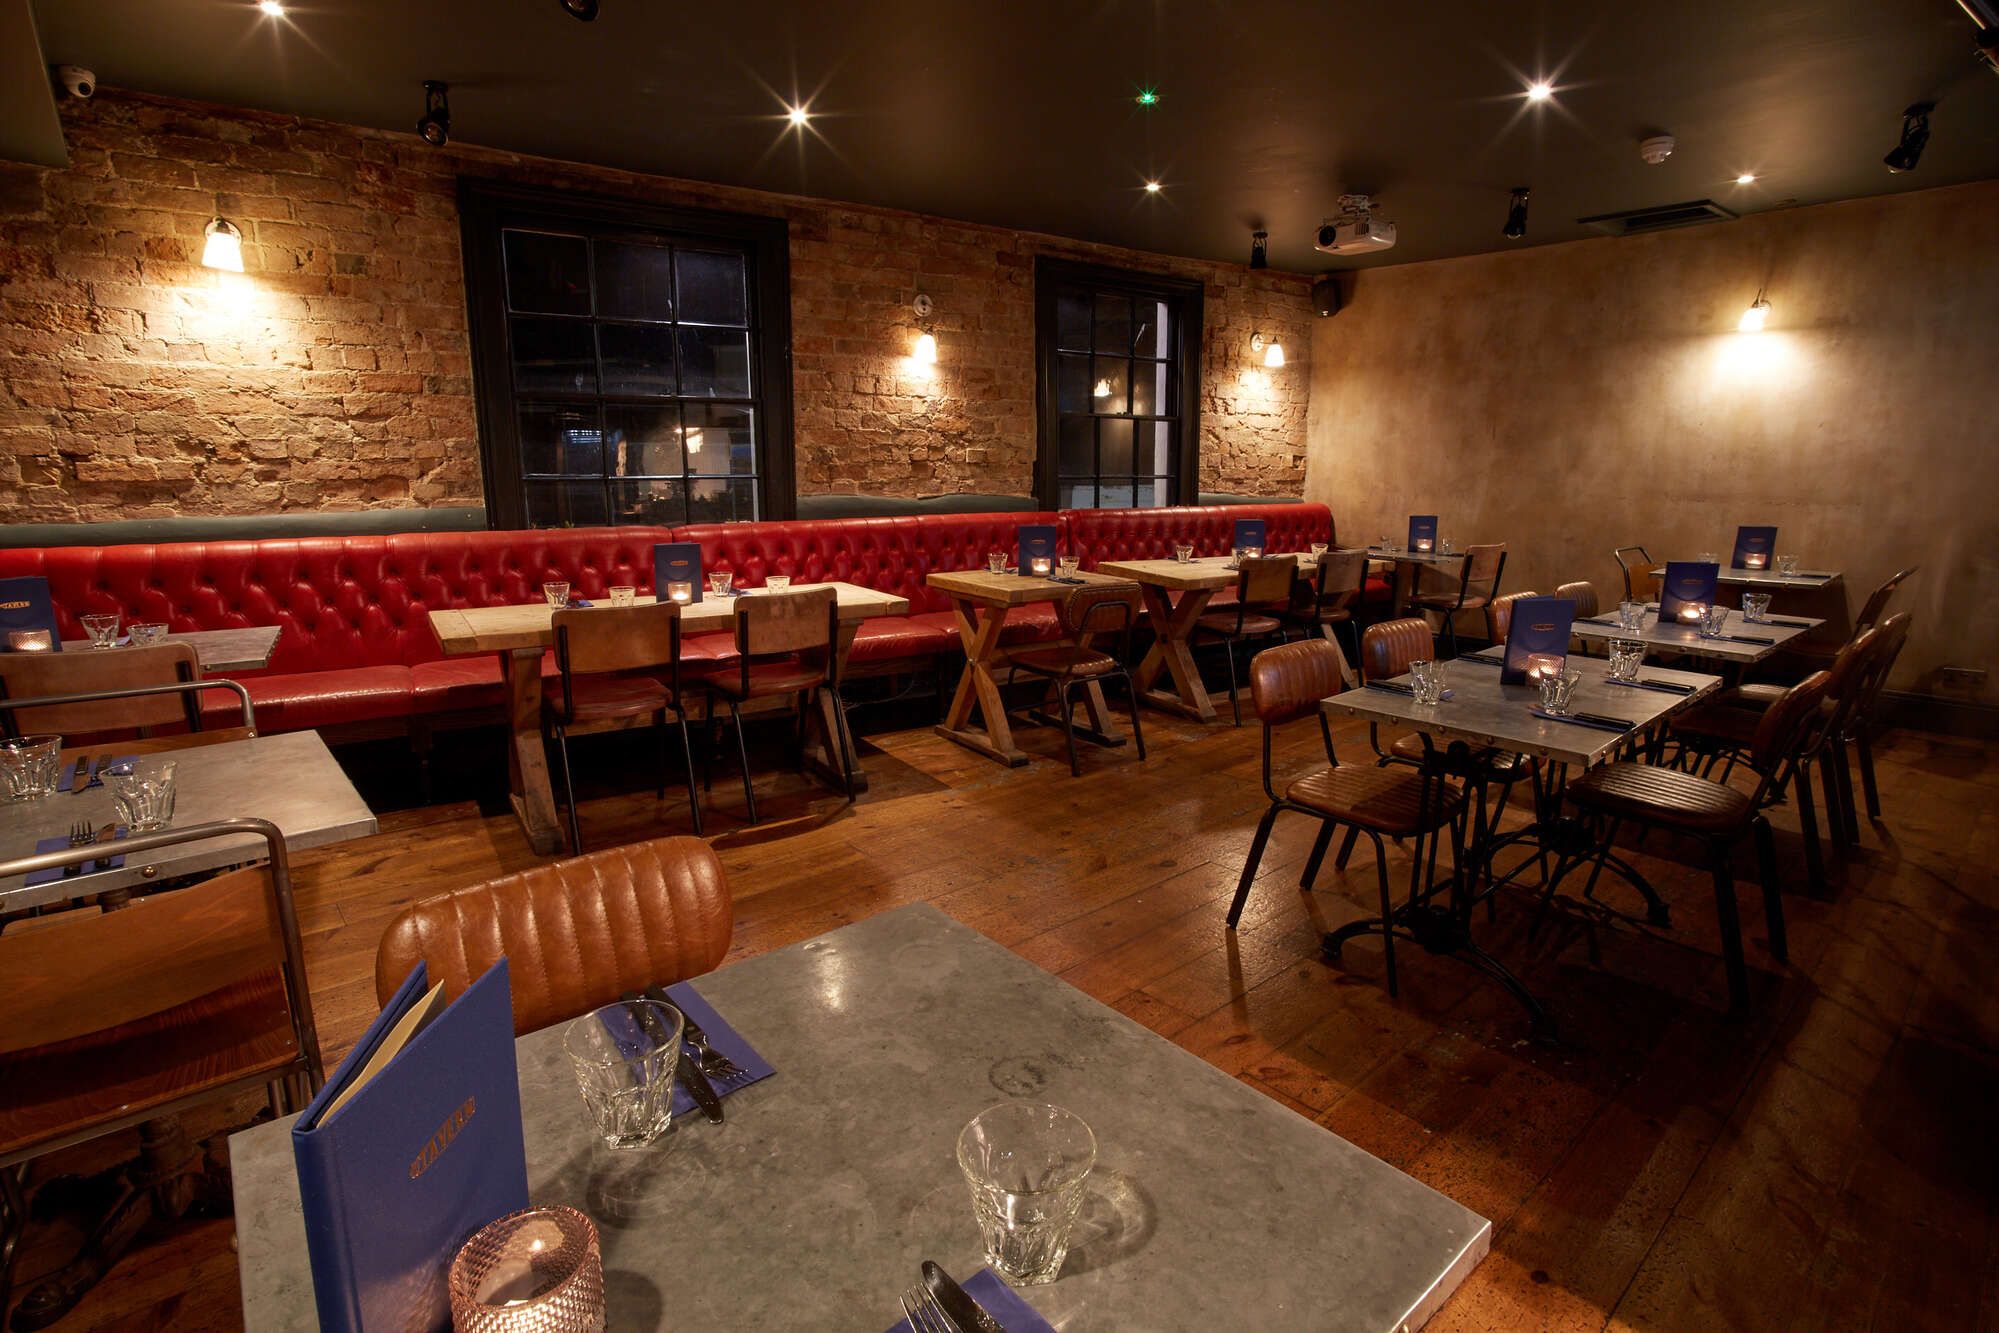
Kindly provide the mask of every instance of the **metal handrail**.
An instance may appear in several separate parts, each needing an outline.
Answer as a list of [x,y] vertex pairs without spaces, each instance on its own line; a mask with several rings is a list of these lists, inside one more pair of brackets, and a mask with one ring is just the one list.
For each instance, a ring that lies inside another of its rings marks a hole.
[[189,693],[209,689],[229,689],[239,696],[243,727],[255,733],[254,708],[246,687],[232,679],[213,678],[194,681],[163,683],[65,695],[14,699],[0,697],[0,713],[31,708],[57,706],[170,693]]

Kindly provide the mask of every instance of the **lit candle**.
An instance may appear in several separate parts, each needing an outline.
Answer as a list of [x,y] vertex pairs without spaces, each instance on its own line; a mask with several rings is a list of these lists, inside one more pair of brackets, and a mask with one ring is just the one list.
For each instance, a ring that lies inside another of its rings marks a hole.
[[683,604],[690,603],[692,599],[693,586],[691,582],[681,581],[673,581],[668,583],[668,597],[671,602]]
[[1263,553],[1262,548],[1253,546],[1246,546],[1241,549],[1240,556],[1244,559],[1257,559],[1261,557]]
[[1433,548],[1433,543],[1431,538],[1419,538],[1414,545],[1417,552],[1424,553],[1430,552]]
[[1565,668],[1565,657],[1547,654],[1529,654],[1526,660],[1525,674],[1530,682],[1537,682],[1545,677],[1548,678],[1559,677]]
[[1049,557],[1037,556],[1030,559],[1030,569],[1033,575],[1044,577],[1050,574],[1052,570],[1052,562]]
[[7,638],[8,650],[18,652],[45,652],[53,650],[53,638],[51,632],[45,629],[26,629],[10,631]]
[[1707,609],[1705,604],[1686,602],[1681,605],[1678,615],[1681,622],[1689,624],[1699,624],[1705,616]]
[[1767,561],[1767,555],[1760,553],[1748,553],[1744,554],[1743,566],[1747,569],[1762,569],[1766,567]]

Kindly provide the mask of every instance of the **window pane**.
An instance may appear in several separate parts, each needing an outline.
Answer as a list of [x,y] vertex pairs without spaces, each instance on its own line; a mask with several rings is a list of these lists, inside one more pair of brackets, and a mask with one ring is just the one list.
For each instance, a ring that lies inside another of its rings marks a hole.
[[1167,422],[1138,423],[1137,449],[1135,467],[1141,471],[1149,470],[1155,474],[1170,475],[1176,468],[1172,446],[1172,425]]
[[603,409],[608,449],[608,472],[614,476],[652,476],[679,477],[683,471],[680,428],[680,408],[671,404],[658,406],[624,406],[608,405]]
[[1127,391],[1126,374],[1130,363],[1124,359],[1099,356],[1093,359],[1092,372],[1091,410],[1100,414],[1124,414],[1127,410]]
[[681,370],[681,391],[684,396],[748,397],[750,392],[749,343],[747,333],[726,330],[682,327],[678,330]]
[[1171,344],[1169,322],[1170,312],[1166,302],[1141,298],[1135,301],[1135,317],[1137,324],[1134,334],[1134,354],[1143,357],[1167,358],[1170,354]]
[[601,438],[595,409],[539,405],[522,407],[518,417],[522,475],[544,474],[601,476],[603,472]]
[[1058,356],[1058,411],[1065,413],[1087,413],[1094,410],[1091,392],[1090,360],[1087,356],[1062,354]]
[[503,232],[508,308],[515,312],[585,315],[591,314],[587,242],[581,237],[511,230]]
[[1105,477],[1100,479],[1098,506],[1104,508],[1126,508],[1133,506],[1133,487],[1131,479],[1127,477]]
[[1096,504],[1094,483],[1089,481],[1062,481],[1058,487],[1058,508],[1093,508]]
[[590,526],[608,523],[603,481],[580,482],[530,481],[523,485],[530,526],[541,527]]
[[672,328],[659,325],[623,325],[606,323],[598,326],[599,347],[602,359],[603,393],[610,395],[669,396],[675,392]]
[[1058,295],[1056,304],[1057,314],[1057,345],[1059,349],[1083,351],[1091,350],[1090,312],[1091,306],[1088,296],[1077,292],[1066,292]]
[[693,480],[689,484],[689,523],[720,522],[753,520],[757,517],[754,480],[747,478]]
[[1104,474],[1129,474],[1133,469],[1133,423],[1128,420],[1103,420],[1100,424],[1100,459],[1097,470]]
[[1058,473],[1064,476],[1087,476],[1095,472],[1094,445],[1094,420],[1086,416],[1063,416],[1059,428]]
[[678,479],[651,479],[647,480],[621,480],[612,482],[613,502],[616,510],[615,521],[622,524],[644,524],[677,525],[686,522],[686,482]]
[[672,249],[663,245],[642,245],[600,240],[595,246],[597,290],[597,312],[600,316],[647,321],[668,321],[673,318],[672,289]]
[[744,327],[748,324],[745,261],[743,255],[693,250],[679,250],[676,256],[679,284],[679,319],[686,322]]
[[1131,301],[1122,294],[1097,293],[1094,298],[1094,350],[1099,353],[1128,355],[1132,347]]
[[1165,414],[1171,411],[1167,393],[1168,366],[1164,363],[1140,361],[1131,362],[1132,386],[1132,413],[1140,415]]
[[1136,478],[1135,485],[1134,507],[1165,507],[1171,503],[1172,487],[1170,478],[1162,477]]
[[516,391],[521,392],[594,393],[597,387],[595,350],[591,325],[586,321],[515,317],[510,324]]
[[752,408],[720,404],[689,404],[686,409],[686,443],[688,472],[696,474],[721,475],[750,475],[757,472]]

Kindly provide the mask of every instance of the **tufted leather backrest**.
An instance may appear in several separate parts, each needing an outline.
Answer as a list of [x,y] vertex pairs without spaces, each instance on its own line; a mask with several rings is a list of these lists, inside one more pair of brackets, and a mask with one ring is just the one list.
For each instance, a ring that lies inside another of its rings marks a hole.
[[1599,608],[1597,593],[1593,584],[1585,581],[1573,581],[1558,586],[1553,596],[1573,600],[1576,604],[1575,615],[1579,618],[1597,616]]
[[1333,522],[1329,508],[1318,504],[1192,506],[1168,508],[1067,510],[1069,552],[1079,557],[1082,569],[1091,570],[1104,561],[1170,558],[1176,541],[1192,541],[1197,556],[1229,554],[1236,519],[1260,519],[1266,523],[1265,553],[1305,552],[1313,542],[1332,542]]
[[1496,598],[1485,607],[1488,640],[1494,643],[1503,643],[1508,638],[1514,605],[1520,599],[1540,596],[1536,591],[1521,591]]
[[507,957],[516,1034],[534,1031],[614,1002],[626,991],[665,985],[714,969],[728,952],[734,910],[722,867],[712,848],[696,837],[674,836],[596,852],[418,901],[393,920],[377,948],[376,974],[377,1001],[385,1003],[418,961],[425,962],[430,982],[444,982],[448,998],[457,996],[502,956]]
[[1278,726],[1316,711],[1319,701],[1342,691],[1341,649],[1329,640],[1315,637],[1267,649],[1257,654],[1250,663],[1250,682],[1254,709],[1260,721],[1269,726]]
[[1413,617],[1378,623],[1367,628],[1363,635],[1361,649],[1361,671],[1364,680],[1387,680],[1407,673],[1410,663],[1431,660],[1434,656],[1434,640],[1427,621]]

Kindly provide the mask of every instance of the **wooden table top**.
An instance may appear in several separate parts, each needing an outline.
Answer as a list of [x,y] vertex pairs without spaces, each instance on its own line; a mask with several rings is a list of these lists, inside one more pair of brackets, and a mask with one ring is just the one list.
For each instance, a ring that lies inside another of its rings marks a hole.
[[[1055,582],[1051,579],[1008,573],[994,574],[984,570],[933,571],[925,577],[928,585],[951,596],[995,606],[1014,606],[1061,600],[1079,584]],[[1085,584],[1103,585],[1129,582],[1130,580],[1098,573],[1080,572],[1075,576]]]
[[1387,549],[1377,545],[1366,547],[1366,553],[1370,559],[1406,564],[1437,565],[1459,561],[1468,553],[1461,549],[1448,552],[1417,552],[1405,548]]
[[[1814,590],[1830,586],[1842,580],[1842,572],[1801,570],[1787,576],[1772,570],[1754,570],[1722,565],[1717,574],[1717,582],[1724,585],[1773,590]],[[1651,572],[1663,578],[1666,569],[1662,565]]]
[[[1237,583],[1238,571],[1230,567],[1231,556],[1199,557],[1185,563],[1169,559],[1105,561],[1098,564],[1096,572],[1172,590],[1220,589]],[[1308,552],[1270,552],[1271,556],[1296,556],[1299,576],[1308,576],[1317,570],[1317,559]]]
[[[1404,726],[1433,736],[1443,745],[1459,740],[1586,768],[1607,759],[1628,737],[1605,729],[1539,718],[1532,710],[1539,702],[1538,686],[1502,684],[1500,667],[1461,659],[1446,665],[1446,686],[1453,696],[1435,706],[1419,705],[1412,696],[1361,687],[1322,700],[1324,711]],[[1696,692],[1684,696],[1656,690],[1609,685],[1606,661],[1570,655],[1568,665],[1582,676],[1570,703],[1573,710],[1616,717],[1638,724],[1632,735],[1640,734],[1692,703],[1714,692],[1722,683],[1719,676],[1644,666],[1639,679],[1694,686]],[[1490,661],[1499,649],[1476,655]]]
[[[218,630],[171,633],[164,636],[162,642],[184,642],[195,648],[199,666],[204,674],[241,670],[261,669],[268,664],[280,632],[278,626],[254,626]],[[88,640],[65,641],[64,651],[91,651]]]
[[[443,650],[449,656],[550,646],[553,642],[552,609],[545,601],[539,603],[431,611],[428,618]],[[907,598],[848,583],[804,584],[793,582],[791,591],[830,586],[836,590],[841,620],[856,621],[877,617],[907,615],[910,608]],[[738,597],[716,598],[705,595],[703,601],[682,607],[683,633],[723,632],[732,629]],[[634,604],[653,604],[656,598],[639,595]],[[745,590],[743,597],[761,596],[760,590]],[[593,606],[609,606],[608,598],[593,602]]]
[[[1749,663],[1768,657],[1789,641],[1805,635],[1825,622],[1819,619],[1785,616],[1779,619],[1801,622],[1796,625],[1745,621],[1740,611],[1730,611],[1723,633],[1771,639],[1772,643],[1749,643],[1727,638],[1717,639],[1703,638],[1692,625],[1659,624],[1656,611],[1648,611],[1639,638],[1649,645],[1672,648],[1710,658]],[[1578,618],[1572,626],[1575,636],[1591,641],[1631,637],[1630,632],[1612,624]],[[1605,615],[1605,620],[1615,620],[1614,611]]]

